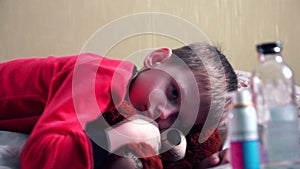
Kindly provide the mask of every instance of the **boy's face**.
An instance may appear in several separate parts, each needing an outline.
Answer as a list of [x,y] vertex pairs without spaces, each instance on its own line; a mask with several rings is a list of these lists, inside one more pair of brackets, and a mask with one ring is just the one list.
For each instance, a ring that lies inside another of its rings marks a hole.
[[167,61],[156,65],[150,68],[144,68],[131,82],[129,90],[129,97],[133,106],[140,111],[140,114],[144,115],[154,120],[158,123],[160,130],[171,127],[180,128],[187,128],[194,125],[192,124],[203,125],[206,117],[205,113],[198,115],[200,98],[199,95],[199,89],[192,73],[184,63],[176,64],[177,65],[172,64]]

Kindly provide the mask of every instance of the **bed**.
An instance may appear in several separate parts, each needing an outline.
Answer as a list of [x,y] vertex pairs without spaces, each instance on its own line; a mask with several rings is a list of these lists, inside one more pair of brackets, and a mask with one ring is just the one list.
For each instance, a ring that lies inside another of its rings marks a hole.
[[[26,141],[28,137],[28,135],[20,133],[4,131],[0,131],[0,169],[20,169],[19,159],[22,148]],[[236,75],[237,73],[239,84],[238,82],[238,87],[239,89],[248,88],[250,84],[249,82],[250,72],[236,70]],[[300,87],[296,85],[296,94],[297,104],[299,113],[300,115]]]

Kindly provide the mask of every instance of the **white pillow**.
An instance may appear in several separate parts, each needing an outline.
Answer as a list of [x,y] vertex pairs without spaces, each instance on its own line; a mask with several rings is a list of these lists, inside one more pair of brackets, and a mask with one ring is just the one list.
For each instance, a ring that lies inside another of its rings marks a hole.
[[28,137],[28,135],[20,133],[14,132],[4,131],[0,131],[0,169],[20,169],[20,154],[25,143]]

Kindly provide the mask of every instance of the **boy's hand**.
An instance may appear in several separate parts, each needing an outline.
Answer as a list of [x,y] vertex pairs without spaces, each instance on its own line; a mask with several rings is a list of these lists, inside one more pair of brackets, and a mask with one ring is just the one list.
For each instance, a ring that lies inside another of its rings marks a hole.
[[197,169],[204,169],[217,166],[226,164],[230,162],[230,156],[229,149],[227,149],[217,152],[211,156],[204,159],[200,164],[200,165],[197,166]]
[[109,143],[109,152],[113,152],[122,146],[127,144],[130,143],[134,143],[143,142],[149,144],[155,151],[158,154],[160,147],[160,132],[156,124],[142,119],[132,119],[134,120],[129,120],[116,125],[105,130],[108,137]]

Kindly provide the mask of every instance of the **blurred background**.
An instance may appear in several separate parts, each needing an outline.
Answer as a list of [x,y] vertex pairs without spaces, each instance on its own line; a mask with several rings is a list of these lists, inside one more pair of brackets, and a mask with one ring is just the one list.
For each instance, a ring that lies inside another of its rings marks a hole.
[[[87,1],[81,0],[53,0],[49,1],[43,0],[0,0],[0,62],[16,58],[27,57],[44,57],[52,55],[59,56],[76,54],[86,50],[85,47],[95,34],[99,30],[120,18],[146,12],[162,13],[178,17],[178,19],[194,26],[208,38],[211,43],[220,47],[224,53],[229,59],[235,69],[247,71],[251,71],[258,64],[255,47],[257,43],[279,40],[283,42],[284,47],[283,52],[284,59],[294,71],[297,84],[300,85],[300,44],[300,24],[299,20],[300,12],[300,0],[294,0],[184,0],[91,0]],[[113,44],[107,53],[97,53],[119,59],[125,58],[140,50],[161,47],[177,48],[190,41],[182,41],[173,37],[152,33],[146,33],[127,37]],[[119,27],[109,32],[106,37],[100,35],[99,47],[109,41],[115,33],[124,31],[129,27]],[[183,24],[169,25],[165,23],[164,29],[175,28],[188,36],[194,32],[187,30]],[[155,26],[156,22],[148,23],[146,19],[144,25]]]

